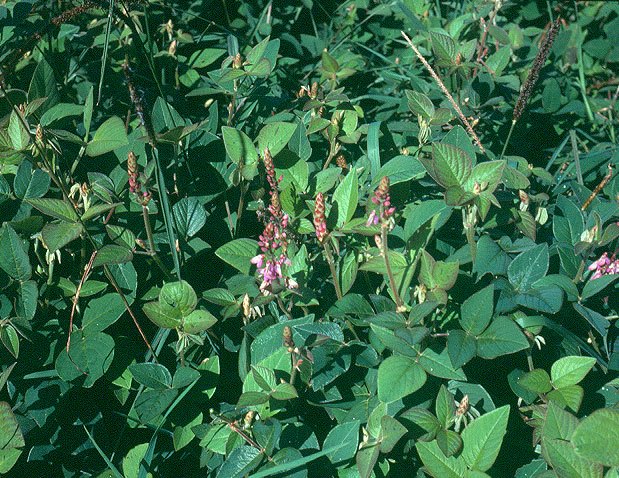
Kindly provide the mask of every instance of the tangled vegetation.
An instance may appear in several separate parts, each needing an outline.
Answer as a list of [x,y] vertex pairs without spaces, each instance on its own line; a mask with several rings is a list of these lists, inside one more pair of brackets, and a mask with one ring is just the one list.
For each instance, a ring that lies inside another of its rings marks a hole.
[[187,477],[505,477],[615,478],[619,476],[619,293],[619,181],[616,174],[619,83],[619,3],[594,1],[424,0],[152,0],[0,0],[0,473],[10,476]]

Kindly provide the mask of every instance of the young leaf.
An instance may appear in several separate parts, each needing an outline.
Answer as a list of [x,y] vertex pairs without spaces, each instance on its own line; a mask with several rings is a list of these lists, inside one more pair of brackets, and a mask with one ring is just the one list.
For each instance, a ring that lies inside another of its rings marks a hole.
[[113,116],[100,125],[94,135],[92,140],[88,144],[86,148],[86,154],[92,157],[101,155],[115,150],[124,146],[129,145],[124,123],[119,117]]
[[561,388],[566,386],[578,384],[592,368],[596,361],[594,358],[590,357],[569,356],[563,357],[552,364],[551,371],[551,375],[552,383],[555,388]]

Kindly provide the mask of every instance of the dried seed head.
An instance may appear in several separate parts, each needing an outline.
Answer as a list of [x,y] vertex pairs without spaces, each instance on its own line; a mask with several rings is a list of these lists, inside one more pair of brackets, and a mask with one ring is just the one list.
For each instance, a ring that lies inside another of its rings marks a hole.
[[240,69],[243,61],[240,53],[237,53],[234,58],[233,61],[233,68],[236,69]]
[[469,409],[470,405],[469,399],[468,395],[464,395],[456,411],[456,416],[461,416],[467,413]]
[[344,154],[340,153],[336,158],[336,162],[337,166],[344,170],[348,169],[348,165],[345,157]]
[[129,177],[133,176],[137,176],[138,172],[137,156],[131,151],[128,154],[127,169]]
[[248,294],[245,294],[244,298],[243,296],[242,306],[244,317],[248,320],[251,315],[251,309],[250,298]]
[[292,331],[290,327],[289,326],[285,326],[282,333],[283,341],[284,345],[290,349],[294,349],[295,344],[292,338]]
[[380,196],[384,198],[385,197],[389,194],[389,191],[390,181],[388,176],[383,176],[380,182],[378,187],[377,192]]
[[539,49],[530,72],[525,82],[522,87],[513,112],[513,122],[517,122],[523,113],[536,84],[541,70],[545,63],[555,38],[559,30],[560,24],[560,20],[558,17],[551,25]]
[[313,82],[311,86],[310,92],[309,95],[311,99],[316,99],[316,98],[318,95],[318,84],[317,82]]

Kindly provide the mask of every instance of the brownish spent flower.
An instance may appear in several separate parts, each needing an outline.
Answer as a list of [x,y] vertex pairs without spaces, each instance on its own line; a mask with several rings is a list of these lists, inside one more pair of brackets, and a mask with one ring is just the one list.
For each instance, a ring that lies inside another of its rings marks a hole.
[[348,165],[345,157],[344,154],[340,153],[336,158],[336,162],[337,166],[344,170],[348,169]]
[[295,344],[292,338],[292,331],[290,327],[289,326],[285,326],[282,332],[283,342],[286,347],[290,347],[294,348]]
[[318,193],[315,200],[314,217],[313,217],[316,235],[319,242],[323,243],[327,236],[327,231],[325,215],[325,205],[323,193]]

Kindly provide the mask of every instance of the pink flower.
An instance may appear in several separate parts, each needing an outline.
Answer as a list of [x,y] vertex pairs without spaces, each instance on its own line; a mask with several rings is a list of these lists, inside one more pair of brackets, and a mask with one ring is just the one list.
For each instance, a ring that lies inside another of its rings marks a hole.
[[616,259],[614,254],[609,258],[607,252],[604,252],[601,256],[588,267],[588,270],[594,272],[590,279],[590,280],[594,280],[601,277],[605,275],[611,275],[619,273],[619,259]]

